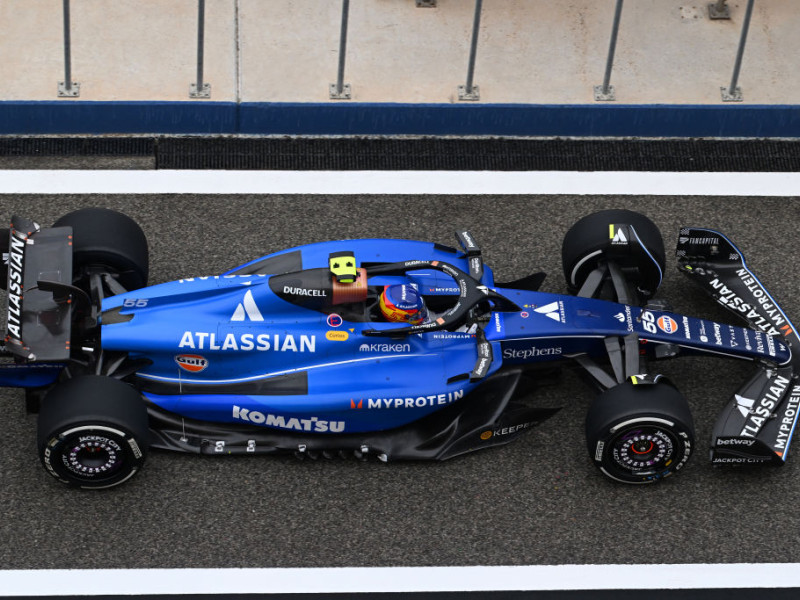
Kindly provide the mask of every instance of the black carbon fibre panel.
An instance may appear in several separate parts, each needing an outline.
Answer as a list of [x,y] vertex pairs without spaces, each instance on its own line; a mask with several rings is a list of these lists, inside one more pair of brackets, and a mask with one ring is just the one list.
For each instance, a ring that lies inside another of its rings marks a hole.
[[263,137],[178,137],[156,136],[128,137],[51,137],[0,138],[0,157],[152,157],[157,169],[293,170],[485,170],[508,171],[547,170],[606,171],[753,171],[800,172],[800,139],[613,139],[453,138]]

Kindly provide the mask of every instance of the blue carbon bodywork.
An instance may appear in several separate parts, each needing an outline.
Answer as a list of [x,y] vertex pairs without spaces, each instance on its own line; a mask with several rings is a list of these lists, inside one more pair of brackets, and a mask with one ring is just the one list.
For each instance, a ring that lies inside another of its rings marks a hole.
[[[222,423],[239,423],[309,433],[349,433],[387,430],[406,425],[467,397],[481,382],[468,377],[479,359],[477,335],[464,331],[434,331],[397,336],[364,335],[364,330],[396,328],[355,310],[349,303],[333,304],[328,288],[306,284],[327,267],[330,253],[353,251],[359,267],[415,259],[446,262],[468,273],[469,261],[461,251],[425,242],[377,239],[312,244],[265,256],[218,276],[183,279],[104,299],[102,313],[116,315],[102,324],[102,344],[104,351],[120,351],[152,362],[136,373],[136,384],[151,403],[183,417]],[[484,380],[505,367],[566,359],[580,353],[603,356],[605,337],[638,334],[643,354],[652,354],[660,344],[679,348],[684,352],[703,352],[786,365],[792,357],[787,345],[761,332],[700,319],[587,298],[495,287],[492,270],[485,266],[480,283],[515,303],[522,311],[493,312],[484,332],[494,354]],[[412,283],[431,301],[456,302],[459,290],[455,280],[441,271],[423,268],[398,275],[374,275],[366,283],[374,290],[393,283]]]

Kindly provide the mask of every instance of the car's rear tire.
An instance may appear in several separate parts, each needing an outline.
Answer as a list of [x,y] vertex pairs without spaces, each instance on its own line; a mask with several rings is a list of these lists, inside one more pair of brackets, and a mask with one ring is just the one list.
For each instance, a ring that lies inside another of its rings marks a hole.
[[60,383],[53,387],[43,400],[38,417],[38,446],[41,460],[46,470],[60,481],[70,486],[91,489],[109,488],[125,482],[137,473],[144,464],[149,443],[148,417],[145,405],[137,391],[121,381],[104,376],[84,375]]
[[631,380],[603,392],[594,401],[587,412],[586,427],[587,449],[596,466],[608,477],[624,483],[654,483],[682,469],[691,456],[694,446],[694,428],[690,410],[685,398],[670,384],[662,380],[656,383],[635,385]]
[[101,208],[85,208],[66,214],[55,222],[54,227],[71,226],[73,230],[73,278],[78,282],[90,267],[99,267],[117,277],[120,284],[128,290],[138,289],[147,285],[149,270],[149,257],[146,237],[140,226],[128,216],[112,210]]
[[[577,293],[593,270],[604,260],[613,260],[621,267],[626,278],[640,294],[646,298],[652,297],[656,292],[660,284],[666,263],[663,239],[660,230],[650,219],[639,213],[627,210],[604,210],[585,216],[574,224],[565,235],[562,246],[562,261],[565,276],[570,293]],[[647,250],[643,253],[618,252],[609,234],[609,226],[621,224],[633,226],[640,243]],[[599,297],[606,299],[616,299],[608,297],[610,286],[606,286],[606,292]]]

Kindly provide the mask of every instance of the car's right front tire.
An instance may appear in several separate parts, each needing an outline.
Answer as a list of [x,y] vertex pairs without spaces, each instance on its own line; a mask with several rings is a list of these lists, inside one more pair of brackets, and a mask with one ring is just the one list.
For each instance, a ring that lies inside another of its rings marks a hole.
[[692,454],[695,442],[693,421],[687,401],[672,385],[662,380],[655,383],[636,384],[633,378],[602,393],[594,400],[587,413],[586,424],[587,449],[596,466],[607,476],[619,482],[636,484],[653,483],[670,476],[682,469]]

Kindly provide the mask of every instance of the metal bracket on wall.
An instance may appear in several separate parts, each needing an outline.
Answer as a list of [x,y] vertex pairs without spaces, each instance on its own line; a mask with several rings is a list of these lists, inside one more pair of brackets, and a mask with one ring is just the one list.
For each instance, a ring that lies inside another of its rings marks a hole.
[[437,4],[437,0],[416,0],[416,7],[419,8],[435,8]]
[[609,84],[605,90],[603,85],[596,85],[593,87],[594,91],[594,97],[595,101],[616,101],[614,86]]
[[458,85],[458,99],[461,101],[479,101],[480,97],[479,86],[474,84],[469,91],[465,85]]
[[721,94],[721,98],[723,102],[743,102],[743,96],[741,87],[736,86],[731,93],[731,89],[725,86],[720,86]]
[[329,95],[330,99],[335,100],[348,100],[352,98],[351,89],[351,84],[343,84],[340,90],[337,83],[333,83],[329,85]]
[[65,81],[58,81],[58,97],[80,97],[80,82],[71,82],[71,86],[68,87]]
[[199,90],[197,83],[191,83],[189,97],[199,99],[207,99],[211,97],[211,84],[206,82],[202,84],[202,86]]
[[730,7],[726,4],[725,0],[720,0],[717,2],[708,4],[708,8],[709,18],[712,20],[731,20],[730,11]]

